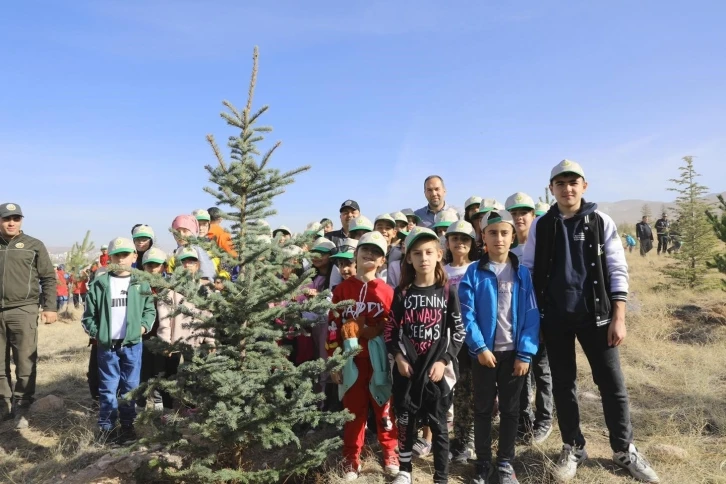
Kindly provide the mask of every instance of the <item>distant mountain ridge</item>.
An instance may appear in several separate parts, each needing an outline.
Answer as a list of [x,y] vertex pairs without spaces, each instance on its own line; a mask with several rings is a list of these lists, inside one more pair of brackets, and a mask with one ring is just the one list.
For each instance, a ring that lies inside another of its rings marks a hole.
[[[660,218],[661,214],[661,208],[665,206],[671,216],[675,207],[674,202],[655,201],[635,199],[631,200],[625,200],[614,202],[596,202],[599,210],[611,216],[616,224],[627,223],[634,224],[640,221],[642,217],[641,212],[643,205],[648,204],[651,210],[651,216],[653,220]],[[716,206],[718,193],[707,195],[706,200]],[[726,197],[726,191],[719,194]]]

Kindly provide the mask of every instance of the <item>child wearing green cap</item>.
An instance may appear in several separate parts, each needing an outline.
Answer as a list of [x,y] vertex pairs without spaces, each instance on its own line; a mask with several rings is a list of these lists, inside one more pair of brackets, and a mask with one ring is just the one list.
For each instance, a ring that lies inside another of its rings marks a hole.
[[150,226],[143,224],[136,224],[132,229],[132,239],[136,248],[137,260],[132,267],[137,269],[137,263],[140,267],[140,264],[143,259],[144,254],[153,246],[155,234],[153,230]]
[[[459,377],[453,399],[454,413],[454,431],[455,439],[451,444],[451,452],[452,462],[465,463],[471,456],[471,447],[473,447],[473,393],[471,377],[471,359],[468,354],[468,348],[465,343],[458,355],[458,363]],[[449,285],[458,290],[458,285],[472,262],[471,256],[476,253],[475,232],[472,225],[464,220],[453,223],[447,230],[446,235],[447,250],[451,262],[444,267],[449,281]]]
[[[482,222],[482,231],[487,250],[478,263],[470,266],[459,285],[462,313],[466,330],[466,341],[472,361],[472,381],[474,392],[474,417],[476,455],[474,484],[490,483],[495,470],[501,483],[514,484],[518,482],[511,463],[514,457],[518,422],[520,393],[532,358],[537,352],[539,341],[539,317],[530,273],[509,250],[516,242],[513,219],[507,211],[491,211]],[[496,469],[493,465],[491,443],[492,414],[497,393],[499,398],[500,426]]]
[[383,467],[388,474],[396,474],[399,470],[398,457],[395,451],[397,435],[390,406],[390,373],[386,348],[382,336],[386,322],[390,316],[391,302],[393,298],[393,289],[377,277],[377,272],[385,262],[387,243],[379,232],[371,232],[362,236],[355,251],[356,267],[356,276],[343,281],[333,291],[333,303],[354,299],[355,303],[339,312],[331,311],[330,320],[335,323],[329,333],[329,347],[331,352],[340,347],[345,351],[360,350],[341,371],[331,375],[334,382],[339,384],[344,408],[354,415],[354,420],[345,423],[343,437],[343,454],[345,461],[345,481],[358,479],[369,407],[373,408],[376,418],[377,436],[383,452]]
[[209,232],[211,220],[211,217],[208,211],[204,209],[197,209],[192,212],[192,214],[196,219],[198,223],[200,237],[206,237]]
[[432,435],[432,451],[434,458],[434,483],[448,482],[449,448],[447,412],[451,405],[453,389],[457,381],[457,356],[465,336],[456,288],[447,284],[447,276],[442,264],[443,255],[438,236],[430,229],[416,226],[406,239],[406,254],[401,283],[395,292],[391,312],[393,317],[386,323],[385,336],[388,352],[396,361],[393,371],[393,394],[398,423],[400,470],[393,482],[397,484],[411,484],[412,460],[419,420],[428,422]]
[[[547,354],[545,345],[540,345],[537,353],[532,360],[529,374],[525,381],[520,396],[520,417],[518,437],[525,442],[532,442],[536,444],[542,444],[551,434],[553,426],[553,409],[552,382]],[[515,224],[515,232],[518,244],[515,248],[510,249],[521,261],[528,238],[531,225],[535,218],[536,207],[532,198],[524,192],[518,192],[508,197],[505,206],[506,210],[510,212]],[[536,412],[532,409],[531,400],[532,391],[536,388],[535,396]]]
[[[112,440],[122,443],[135,440],[134,423],[136,412],[134,402],[125,400],[118,401],[117,394],[124,395],[139,386],[142,349],[142,335],[152,329],[156,315],[151,289],[148,283],[138,281],[130,272],[132,264],[137,260],[136,248],[131,240],[119,237],[109,244],[110,265],[119,267],[96,278],[89,289],[82,324],[89,336],[97,340],[100,403],[97,440],[101,443]],[[111,435],[119,416],[122,430],[119,435]]]

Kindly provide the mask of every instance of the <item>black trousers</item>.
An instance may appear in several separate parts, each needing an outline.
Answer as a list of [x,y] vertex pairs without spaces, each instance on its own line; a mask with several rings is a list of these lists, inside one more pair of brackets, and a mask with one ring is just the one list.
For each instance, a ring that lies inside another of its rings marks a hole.
[[591,368],[594,382],[599,388],[605,420],[609,432],[611,449],[616,452],[627,450],[633,438],[629,409],[628,395],[620,365],[618,348],[609,346],[607,339],[609,325],[597,327],[594,323],[574,328],[564,328],[556,322],[544,320],[543,328],[553,382],[554,399],[558,414],[558,423],[564,444],[584,446],[586,442],[580,428],[580,416],[577,395],[577,369],[575,347],[575,338],[579,341]]
[[449,439],[447,419],[446,414],[452,403],[452,393],[434,402],[425,402],[424,406],[415,415],[403,409],[396,408],[398,425],[400,471],[412,472],[412,450],[417,438],[418,428],[418,422],[422,420],[428,425],[432,433],[432,451],[434,459],[434,483],[441,484],[448,482],[449,459]]
[[476,360],[472,360],[472,383],[474,390],[474,405],[475,449],[479,463],[492,463],[491,438],[492,414],[497,393],[499,400],[500,422],[499,442],[497,456],[499,462],[510,462],[515,456],[515,445],[520,409],[520,395],[526,376],[516,377],[512,375],[516,356],[514,351],[494,352],[497,363],[495,368],[484,367]]
[[657,239],[658,237],[658,241],[657,252],[659,254],[664,253],[668,252],[667,251],[669,239],[668,235],[662,234],[658,234]]
[[[520,425],[531,428],[544,427],[552,425],[554,409],[552,387],[552,380],[548,357],[545,345],[540,343],[538,352],[533,358],[524,384],[520,394]],[[535,395],[535,409],[532,409],[531,403],[531,396],[534,391]]]
[[644,257],[645,257],[648,252],[653,249],[653,241],[650,239],[640,239],[640,255]]

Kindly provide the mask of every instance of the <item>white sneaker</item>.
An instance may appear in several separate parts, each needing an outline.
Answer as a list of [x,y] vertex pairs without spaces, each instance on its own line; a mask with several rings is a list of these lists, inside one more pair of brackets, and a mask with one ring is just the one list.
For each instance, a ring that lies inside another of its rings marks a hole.
[[583,461],[587,459],[587,454],[584,448],[573,447],[567,444],[564,444],[559,457],[552,470],[553,476],[558,482],[566,482],[574,478],[576,474],[577,468]]
[[396,476],[392,482],[392,484],[411,484],[412,480],[411,479],[411,474],[408,472],[404,471],[400,471]]
[[345,473],[343,477],[344,481],[353,481],[358,479],[360,470],[360,465],[356,468],[352,466],[349,465],[345,467],[347,467],[347,471]]
[[643,455],[638,452],[635,446],[631,443],[627,452],[614,452],[613,459],[616,464],[629,471],[634,478],[641,481],[649,483],[660,483],[659,478]]

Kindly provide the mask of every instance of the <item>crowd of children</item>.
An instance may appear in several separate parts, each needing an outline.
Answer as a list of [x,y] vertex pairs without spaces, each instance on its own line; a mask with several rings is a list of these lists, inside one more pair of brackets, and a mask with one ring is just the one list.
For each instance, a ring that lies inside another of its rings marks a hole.
[[[623,246],[612,219],[582,198],[588,185],[581,165],[565,159],[551,170],[550,187],[557,203],[550,207],[518,191],[501,204],[496,199],[473,196],[465,200],[463,218],[455,210],[443,209],[434,214],[431,228],[420,226],[422,218],[409,208],[367,219],[355,200],[346,200],[340,207],[341,230],[334,230],[330,218],[308,224],[305,233],[315,238],[310,248],[287,245],[293,232],[283,225],[270,233],[297,261],[282,268],[279,277],[285,281],[311,269],[315,275],[300,297],[313,297],[330,289],[332,302],[355,300],[346,310],[302,315],[316,323],[308,334],[297,334],[280,343],[290,345],[290,360],[296,364],[330,356],[338,350],[355,352],[339,372],[321,375],[315,387],[326,395],[324,407],[329,410],[346,409],[354,416],[343,428],[343,454],[346,481],[359,478],[366,429],[375,434],[381,447],[383,469],[399,484],[411,484],[414,456],[434,455],[433,482],[448,483],[449,463],[473,463],[473,484],[518,483],[512,464],[516,443],[541,444],[551,435],[556,407],[563,448],[551,471],[559,481],[571,480],[586,457],[585,440],[580,429],[576,387],[575,339],[581,343],[599,387],[615,462],[643,482],[659,482],[656,473],[634,446],[626,386],[619,362],[618,346],[625,336],[625,303],[629,286]],[[169,342],[184,339],[198,345],[213,341],[213,334],[196,334],[168,308],[168,304],[190,304],[176,293],[162,302],[151,295],[156,289],[135,280],[129,271],[134,267],[150,272],[173,271],[176,264],[201,275],[201,291],[215,290],[215,282],[229,274],[202,247],[188,244],[188,236],[206,235],[233,257],[237,256],[230,236],[221,226],[218,208],[177,216],[172,223],[178,246],[171,259],[154,245],[154,231],[145,224],[132,227],[132,239],[114,238],[98,265],[117,264],[122,270],[96,273],[89,285],[83,323],[96,348],[89,367],[89,383],[99,400],[100,437],[108,439],[120,419],[119,441],[133,440],[136,403],[116,399],[146,379],[175,373],[180,355],[157,356],[144,348],[144,341],[156,337]],[[152,404],[158,411],[172,404],[165,394],[154,394]],[[496,460],[492,454],[492,425],[499,420]]]

